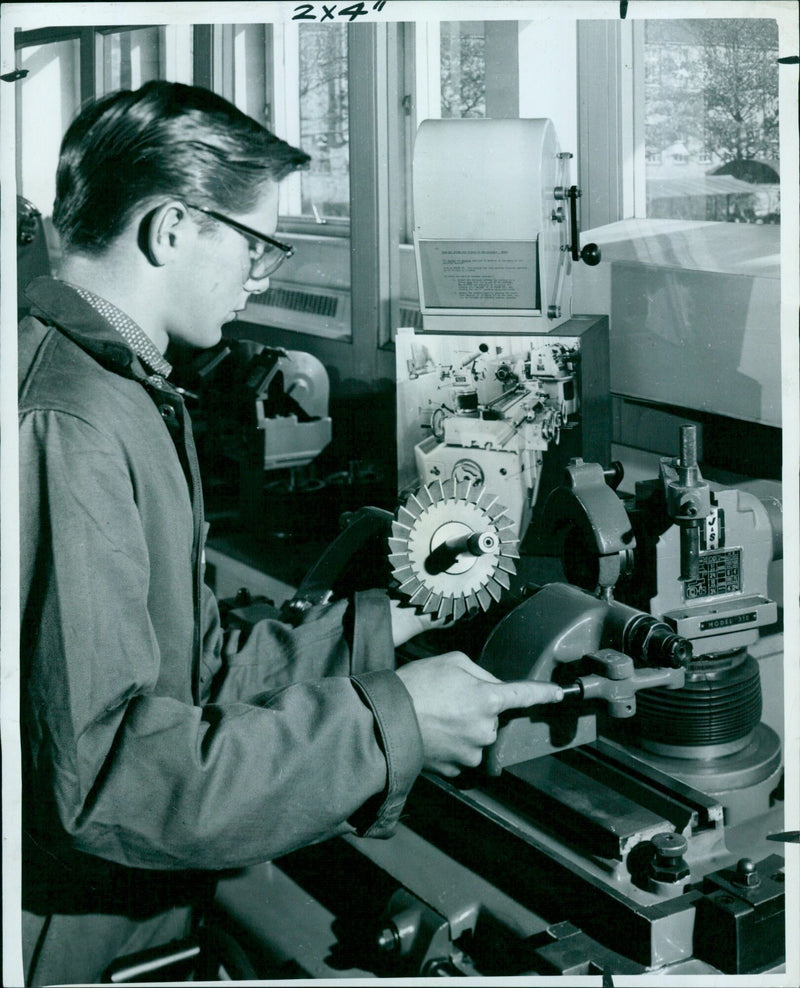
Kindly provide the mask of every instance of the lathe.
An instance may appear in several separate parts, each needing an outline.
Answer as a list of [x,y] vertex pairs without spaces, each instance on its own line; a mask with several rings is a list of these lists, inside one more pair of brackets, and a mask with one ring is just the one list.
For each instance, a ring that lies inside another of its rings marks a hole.
[[741,974],[781,971],[785,950],[783,823],[780,740],[762,720],[759,642],[778,619],[777,603],[768,594],[769,565],[781,555],[780,501],[706,483],[697,467],[693,426],[680,434],[680,455],[661,459],[659,477],[637,484],[634,498],[616,494],[622,470],[574,458],[543,510],[542,523],[562,544],[560,559],[520,559],[517,540],[499,499],[469,482],[425,484],[392,517],[388,546],[395,592],[426,613],[467,617],[435,637],[440,652],[444,633],[499,677],[557,681],[566,692],[564,703],[506,714],[481,768],[454,783],[429,774],[418,779],[397,834],[391,840],[336,839],[221,882],[218,899],[226,918],[262,960],[262,977],[290,972],[311,977],[460,975]]
[[582,341],[569,337],[492,338],[478,342],[469,337],[428,336],[417,344],[401,335],[396,343],[398,364],[404,360],[407,352],[422,348],[428,358],[425,367],[409,369],[408,380],[398,372],[398,393],[418,418],[417,428],[425,437],[416,442],[413,433],[408,438],[413,444],[416,485],[449,478],[455,482],[472,481],[475,485],[491,487],[502,499],[520,540],[525,537],[540,490],[544,457],[550,447],[559,445],[562,429],[578,429],[579,397],[578,372]]

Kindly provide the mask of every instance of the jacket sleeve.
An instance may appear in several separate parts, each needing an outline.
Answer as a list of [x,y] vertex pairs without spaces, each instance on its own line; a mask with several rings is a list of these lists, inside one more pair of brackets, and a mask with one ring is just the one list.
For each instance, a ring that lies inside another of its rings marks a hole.
[[[123,454],[103,430],[68,414],[36,411],[23,416],[20,427],[24,719],[35,792],[54,809],[73,847],[134,868],[221,868],[246,866],[342,832],[382,833],[393,824],[423,757],[412,701],[381,650],[357,624],[351,651],[342,640],[342,613],[331,612],[294,629],[268,622],[235,659],[261,669],[258,688],[229,688],[201,707],[165,684],[159,640],[148,609],[150,561],[135,490]],[[183,657],[188,682],[192,659],[190,642]],[[383,606],[367,599],[365,608]]]
[[297,628],[276,620],[261,620],[253,626],[243,647],[223,661],[220,657],[222,637],[216,600],[208,588],[204,588],[204,646],[206,677],[214,679],[207,696],[216,704],[251,699],[289,686],[293,683],[321,680],[333,676],[348,676],[375,717],[376,736],[386,759],[387,780],[381,792],[351,820],[360,836],[387,837],[393,832],[409,789],[422,767],[422,747],[418,723],[407,691],[394,671],[395,657],[388,597],[382,590],[357,591],[352,600],[314,607]]

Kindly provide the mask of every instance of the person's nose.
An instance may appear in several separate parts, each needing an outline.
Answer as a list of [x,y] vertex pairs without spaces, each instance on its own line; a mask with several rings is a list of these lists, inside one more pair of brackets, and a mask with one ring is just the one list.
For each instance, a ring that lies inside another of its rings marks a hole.
[[249,294],[260,294],[266,292],[269,286],[270,280],[270,276],[268,275],[262,278],[255,278],[250,275],[249,274],[243,285],[244,290]]

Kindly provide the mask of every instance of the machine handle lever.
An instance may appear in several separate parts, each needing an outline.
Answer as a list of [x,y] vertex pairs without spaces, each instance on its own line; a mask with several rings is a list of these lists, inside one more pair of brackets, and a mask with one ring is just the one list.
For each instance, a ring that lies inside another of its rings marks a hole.
[[581,251],[579,244],[579,234],[577,216],[577,200],[581,195],[581,190],[574,185],[567,190],[567,197],[570,203],[570,241],[571,257],[574,262],[582,260],[589,266],[596,266],[601,261],[601,251],[598,245],[594,243],[587,244]]
[[633,668],[631,660],[619,662],[613,661],[618,658],[623,660],[628,658],[610,649],[604,649],[597,653],[599,664],[608,666],[607,675],[589,674],[579,677],[575,683],[562,687],[565,698],[572,696],[578,699],[601,699],[605,701],[610,715],[617,718],[632,717],[636,711],[635,693],[641,690],[659,686],[674,689],[683,687],[685,680],[684,668]]

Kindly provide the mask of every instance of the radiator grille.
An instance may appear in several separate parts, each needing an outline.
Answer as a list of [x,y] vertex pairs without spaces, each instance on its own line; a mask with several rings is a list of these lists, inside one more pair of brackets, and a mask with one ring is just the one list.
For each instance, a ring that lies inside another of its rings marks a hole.
[[415,330],[422,330],[423,326],[422,314],[418,308],[401,305],[399,309],[399,327],[410,327]]
[[305,291],[270,287],[266,292],[259,295],[251,296],[251,302],[257,305],[282,309],[289,311],[320,316],[326,318],[336,318],[338,310],[339,299],[335,296],[310,293]]

